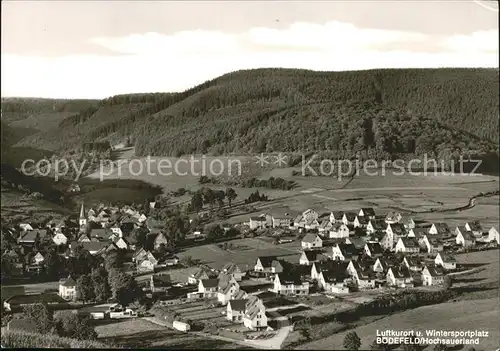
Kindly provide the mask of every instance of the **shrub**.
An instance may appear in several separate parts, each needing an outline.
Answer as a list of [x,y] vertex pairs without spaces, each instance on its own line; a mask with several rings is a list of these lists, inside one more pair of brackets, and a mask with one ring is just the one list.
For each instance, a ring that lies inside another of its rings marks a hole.
[[85,341],[55,336],[57,335],[47,334],[31,333],[23,331],[13,330],[6,330],[1,332],[1,343],[4,348],[14,348],[18,349],[25,348],[108,348],[111,346],[95,341]]

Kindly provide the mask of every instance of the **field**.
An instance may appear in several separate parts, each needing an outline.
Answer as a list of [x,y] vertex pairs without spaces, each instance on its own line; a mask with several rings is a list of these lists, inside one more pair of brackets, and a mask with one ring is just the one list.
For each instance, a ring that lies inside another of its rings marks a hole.
[[240,346],[224,341],[210,339],[190,333],[189,334],[175,331],[142,319],[136,319],[101,325],[97,325],[96,330],[100,341],[130,348],[205,348],[209,349],[224,348],[237,348]]
[[296,241],[291,243],[275,245],[259,238],[246,238],[233,240],[229,242],[232,246],[229,250],[223,250],[215,244],[206,245],[189,248],[178,254],[179,258],[190,256],[194,259],[199,259],[201,263],[208,264],[212,267],[218,269],[222,268],[226,263],[231,262],[241,265],[243,269],[254,266],[258,256],[276,256],[291,262],[298,262],[300,254],[300,242]]
[[[354,329],[362,341],[361,349],[369,349],[371,344],[376,337],[377,331],[394,330],[413,330],[425,332],[427,330],[442,330],[459,331],[476,330],[489,332],[489,337],[480,339],[479,349],[493,350],[497,347],[500,334],[497,327],[499,309],[498,298],[473,301],[462,301],[422,307],[393,315],[359,327]],[[320,340],[301,345],[299,349],[343,349],[342,345],[346,332],[342,332]],[[432,346],[425,349],[431,350]]]

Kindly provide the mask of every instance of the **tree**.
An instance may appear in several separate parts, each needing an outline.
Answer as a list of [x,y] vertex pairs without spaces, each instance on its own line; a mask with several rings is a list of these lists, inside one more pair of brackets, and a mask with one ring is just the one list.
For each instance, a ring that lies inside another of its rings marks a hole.
[[119,269],[123,268],[124,262],[124,255],[121,250],[111,250],[105,254],[104,261],[105,259],[105,267],[108,272],[113,269]]
[[133,229],[132,234],[133,237],[139,246],[146,249],[148,245],[148,236],[149,230],[144,227],[141,227]]
[[209,204],[211,210],[213,207],[213,205],[216,199],[215,200],[215,195],[212,189],[205,187],[201,189],[202,196],[204,205],[205,204]]
[[77,299],[81,301],[85,304],[85,302],[94,300],[95,299],[95,295],[93,283],[92,279],[90,275],[82,275],[76,280],[76,285]]
[[444,277],[443,286],[445,290],[449,290],[452,287],[453,283],[452,277],[451,277],[448,275],[447,275]]
[[114,269],[109,272],[109,284],[114,298],[117,302],[123,306],[126,306],[138,298],[140,290],[134,278],[123,271]]
[[214,192],[215,201],[216,201],[220,209],[223,205],[224,204],[225,192],[221,190],[218,190]]
[[110,287],[108,281],[108,273],[104,267],[100,267],[92,270],[91,276],[92,278],[92,284],[94,291],[95,299],[100,302],[105,301],[111,296],[111,292]]
[[343,344],[344,348],[347,350],[358,351],[361,346],[361,341],[359,337],[356,332],[352,331],[348,333],[347,333],[344,339]]
[[237,195],[236,191],[232,188],[227,188],[225,194],[228,200],[229,206],[230,208],[232,203],[232,202],[237,196]]
[[212,242],[224,236],[224,230],[218,225],[211,225],[205,230],[207,234],[206,235],[207,240],[212,241]]
[[194,193],[191,199],[190,206],[191,204],[191,209],[197,213],[203,208],[203,198],[202,194],[198,191]]
[[71,338],[81,340],[97,340],[97,334],[95,331],[90,318],[86,316],[84,317],[70,311],[59,311],[55,316],[55,322],[57,331],[59,336]]
[[63,260],[54,248],[51,248],[45,257],[44,263],[45,271],[46,275],[49,280],[58,280],[60,277],[64,267],[65,267]]
[[54,329],[54,322],[53,318],[54,316],[53,312],[46,303],[37,303],[35,304],[23,306],[23,315],[26,319],[30,319],[34,321],[37,327],[37,331],[42,334],[52,333]]

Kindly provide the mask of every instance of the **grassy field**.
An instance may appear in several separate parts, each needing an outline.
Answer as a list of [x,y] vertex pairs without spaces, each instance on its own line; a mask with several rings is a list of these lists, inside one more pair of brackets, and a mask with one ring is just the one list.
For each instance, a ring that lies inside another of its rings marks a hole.
[[226,263],[231,262],[241,265],[243,269],[254,266],[258,256],[276,256],[284,259],[288,261],[298,263],[300,252],[300,241],[295,241],[287,244],[275,245],[259,238],[247,238],[245,239],[238,239],[230,241],[232,248],[227,250],[223,250],[216,244],[212,244],[188,248],[177,255],[181,257],[191,256],[194,259],[198,259],[203,263],[208,264],[212,267],[218,269],[222,268]]
[[[354,329],[361,339],[362,343],[361,349],[369,349],[371,344],[376,337],[377,331],[394,330],[413,330],[425,332],[425,330],[454,330],[459,331],[476,330],[489,331],[489,337],[480,339],[480,344],[475,348],[491,350],[497,347],[500,336],[498,329],[498,318],[499,308],[498,299],[486,299],[484,300],[451,302],[438,305],[426,306],[396,314],[359,327]],[[343,349],[342,345],[346,332],[342,332],[326,338],[301,345],[299,349]],[[432,350],[432,346],[425,349]]]
[[99,341],[110,343],[128,348],[172,348],[187,349],[204,348],[208,349],[231,348],[239,348],[239,345],[219,340],[214,340],[191,334],[174,331],[142,319],[136,319],[96,326],[96,332],[98,333]]

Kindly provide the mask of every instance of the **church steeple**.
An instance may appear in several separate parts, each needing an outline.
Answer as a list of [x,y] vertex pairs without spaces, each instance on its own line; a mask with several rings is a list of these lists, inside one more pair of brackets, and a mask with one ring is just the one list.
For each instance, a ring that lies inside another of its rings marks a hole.
[[82,202],[80,211],[79,222],[80,226],[85,226],[87,223],[87,219],[85,214],[84,203]]

